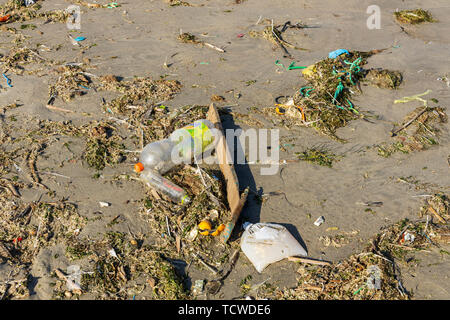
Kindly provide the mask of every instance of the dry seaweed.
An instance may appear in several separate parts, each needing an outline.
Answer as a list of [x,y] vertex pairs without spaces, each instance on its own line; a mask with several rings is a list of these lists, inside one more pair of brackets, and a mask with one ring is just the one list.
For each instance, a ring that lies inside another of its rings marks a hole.
[[89,138],[86,143],[86,147],[83,156],[89,166],[94,168],[97,170],[103,170],[107,166],[113,166],[121,162],[124,158],[123,150],[124,148],[123,144],[115,141],[119,139],[107,138]]
[[286,48],[292,48],[298,50],[306,50],[293,44],[283,39],[282,33],[289,27],[293,27],[301,29],[301,28],[305,27],[303,24],[299,23],[296,25],[292,26],[289,21],[284,24],[274,26],[271,20],[271,25],[266,27],[261,31],[257,31],[253,30],[249,31],[249,35],[254,38],[262,38],[267,40],[278,47],[282,49],[285,54],[284,56],[287,57],[292,58],[292,57]]
[[[136,294],[136,288],[140,288],[139,292],[143,292],[149,283],[151,288],[151,297],[155,299],[188,299],[188,294],[178,273],[167,257],[168,251],[161,248],[157,248],[142,244],[142,237],[136,239],[124,233],[116,232],[107,232],[102,239],[97,241],[73,239],[67,243],[66,256],[73,261],[87,256],[92,263],[92,272],[83,272],[81,283],[83,292],[94,294],[96,299],[127,299]],[[63,283],[54,287],[54,296],[58,298],[64,298]]]
[[380,88],[397,89],[400,85],[402,81],[402,74],[398,71],[394,71],[382,69],[371,69],[366,73],[365,80],[367,81],[372,85]]
[[82,156],[89,166],[101,171],[107,166],[113,166],[123,161],[124,158],[122,138],[118,135],[112,123],[107,121],[102,122],[94,121],[78,127],[73,125],[70,121],[56,122],[47,120],[39,122],[40,128],[31,132],[26,136],[33,137],[59,135],[64,135],[76,137],[81,137],[85,139],[85,149]]
[[98,89],[102,90],[115,91],[123,94],[104,105],[107,112],[114,113],[131,113],[135,110],[140,108],[146,111],[149,106],[161,101],[170,100],[181,88],[181,83],[175,80],[153,80],[149,78],[137,77],[130,81],[109,81],[105,78],[101,78],[101,84]]
[[394,12],[394,17],[401,23],[414,24],[418,24],[426,22],[436,22],[436,20],[434,19],[429,11],[418,8],[419,9],[411,10],[403,10]]
[[[327,266],[301,266],[298,270],[299,275],[297,287],[291,289],[277,290],[270,295],[265,296],[275,299],[300,299],[329,300],[336,299],[343,300],[402,300],[411,298],[412,294],[403,287],[398,264],[406,265],[415,259],[409,259],[412,254],[433,246],[434,242],[448,242],[450,229],[446,226],[439,226],[429,222],[420,221],[412,222],[406,219],[384,229],[380,233],[370,240],[369,245],[360,253],[351,256],[343,261]],[[369,287],[369,280],[374,269],[380,271],[380,289]]]
[[7,14],[11,16],[6,23],[10,23],[18,21],[28,21],[37,18],[41,18],[46,19],[47,22],[66,22],[68,18],[71,14],[64,10],[55,10],[43,12],[38,12],[41,8],[40,1],[35,1],[35,3],[27,7],[22,0],[10,0],[4,4],[0,8],[0,16],[3,16]]
[[23,74],[25,69],[24,70],[24,65],[34,62],[36,63],[39,62],[39,63],[43,62],[43,58],[38,55],[37,51],[24,47],[14,46],[7,55],[0,57],[0,62],[2,62],[2,73],[12,72],[16,74]]
[[187,2],[179,0],[166,0],[167,3],[168,1],[169,6],[173,7],[178,6],[191,6],[191,4]]
[[78,234],[85,225],[86,220],[77,213],[77,209],[74,204],[62,201],[55,202],[25,203],[19,200],[11,200],[6,197],[0,192],[0,199],[2,210],[0,211],[1,223],[0,242],[8,251],[10,255],[7,259],[10,263],[14,265],[27,267],[38,253],[40,249],[66,240]]
[[317,164],[323,166],[329,167],[331,168],[333,164],[334,161],[338,160],[338,157],[334,154],[326,150],[314,148],[312,148],[300,153],[296,153],[298,159]]
[[384,143],[376,146],[379,156],[388,157],[397,152],[408,153],[416,151],[421,151],[429,149],[431,146],[439,144],[439,136],[441,132],[441,126],[449,120],[443,108],[439,107],[425,107],[419,107],[405,117],[403,123],[393,136],[396,141],[388,144]]
[[202,44],[203,42],[199,40],[198,39],[196,36],[185,32],[186,33],[181,33],[177,38],[180,42],[185,43]]
[[57,81],[49,86],[49,97],[61,97],[66,103],[75,97],[85,94],[87,86],[91,83],[91,79],[87,76],[82,68],[78,66],[62,66],[56,69],[56,73],[59,75]]
[[368,57],[383,50],[373,50],[368,52],[353,51],[333,59],[328,58],[318,62],[304,69],[303,76],[309,82],[298,91],[290,102],[279,104],[274,108],[267,108],[262,112],[280,121],[282,125],[288,128],[295,126],[311,126],[321,133],[341,142],[346,141],[336,136],[336,130],[347,125],[349,121],[360,118],[364,118],[369,116],[359,111],[352,101],[352,97],[358,89],[361,93],[360,84],[369,74],[369,82],[375,73],[379,73],[376,79],[388,77],[390,81],[386,84],[379,81],[375,83],[381,86],[385,85],[390,88],[395,88],[401,83],[401,73],[387,70],[376,71],[368,71],[363,69]]

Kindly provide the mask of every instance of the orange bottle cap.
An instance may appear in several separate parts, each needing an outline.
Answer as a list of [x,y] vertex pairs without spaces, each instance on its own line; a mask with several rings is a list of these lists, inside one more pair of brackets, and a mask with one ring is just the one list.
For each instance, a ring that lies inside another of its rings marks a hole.
[[143,164],[139,162],[140,163],[136,163],[134,166],[135,173],[136,172],[138,173],[144,170],[144,168]]

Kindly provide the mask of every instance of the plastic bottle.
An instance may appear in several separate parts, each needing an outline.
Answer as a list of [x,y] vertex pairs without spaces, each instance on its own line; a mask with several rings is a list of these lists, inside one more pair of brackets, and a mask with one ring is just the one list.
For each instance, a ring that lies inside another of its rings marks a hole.
[[[163,177],[162,175],[181,163],[191,162],[192,158],[198,156],[207,150],[214,147],[216,142],[211,129],[215,127],[209,120],[202,119],[173,132],[168,138],[158,141],[149,144],[142,150],[139,163],[135,165],[135,171],[141,173],[141,179],[151,187],[159,191],[170,198],[173,201],[181,204],[185,204],[191,201],[184,190]],[[178,159],[173,159],[175,154]]]
[[300,255],[304,256],[308,255],[306,251],[283,225],[268,223],[260,223],[252,224],[248,223],[244,225],[245,230],[241,238],[241,249],[255,267],[260,274],[268,264],[270,264],[292,256],[296,256]]
[[210,121],[203,119],[175,131],[166,139],[151,143],[144,147],[140,157],[140,161],[144,169],[150,168],[156,171],[160,174],[164,174],[174,167],[179,164],[172,159],[172,154],[178,154],[179,158],[178,161],[182,161],[189,162],[193,156],[197,157],[208,149],[214,146],[214,138],[211,129],[215,127]]
[[190,199],[182,188],[176,185],[169,180],[160,175],[153,170],[147,169],[141,172],[141,179],[151,187],[155,189],[165,195],[174,202],[180,204],[184,205],[189,203]]

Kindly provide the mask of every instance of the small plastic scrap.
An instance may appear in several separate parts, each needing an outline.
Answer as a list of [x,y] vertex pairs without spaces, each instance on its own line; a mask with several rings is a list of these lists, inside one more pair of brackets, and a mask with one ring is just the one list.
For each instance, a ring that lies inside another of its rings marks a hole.
[[100,201],[99,203],[100,207],[109,207],[111,204],[107,202],[104,202]]
[[1,16],[0,18],[0,22],[4,22],[8,21],[11,16],[12,15],[4,15],[6,16]]
[[325,221],[324,217],[322,216],[320,216],[314,223],[314,225],[319,226]]
[[74,40],[78,42],[80,41],[84,41],[86,38],[81,36],[80,37],[76,37]]
[[328,57],[331,59],[337,58],[339,56],[345,53],[348,54],[349,54],[348,50],[342,49],[338,49],[329,53]]
[[67,277],[66,283],[68,290],[72,291],[77,290],[81,290],[81,278],[82,274],[81,269],[79,265],[71,265],[67,267]]
[[366,282],[368,289],[373,290],[380,290],[381,288],[381,271],[378,266],[374,265],[370,265],[367,270],[369,274],[369,276]]
[[413,243],[415,239],[415,236],[407,231],[403,233],[402,238],[402,243],[407,242]]
[[199,295],[203,293],[204,286],[205,282],[204,280],[196,280],[194,284],[193,290],[193,294],[195,295]]

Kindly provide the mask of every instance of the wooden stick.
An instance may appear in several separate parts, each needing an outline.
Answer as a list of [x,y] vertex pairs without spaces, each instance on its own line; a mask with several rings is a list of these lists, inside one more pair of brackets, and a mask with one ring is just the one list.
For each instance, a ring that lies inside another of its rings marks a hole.
[[217,51],[224,53],[225,51],[222,49],[218,47],[208,43],[204,42],[204,45]]
[[428,209],[430,211],[436,216],[441,223],[446,223],[446,220],[441,217],[431,205]]
[[425,107],[424,110],[423,110],[419,113],[412,119],[405,124],[400,127],[400,128],[396,130],[391,132],[391,137],[396,136],[397,133],[403,130],[409,126],[412,123],[425,112],[428,110],[428,107]]
[[303,257],[299,257],[291,256],[293,257],[288,257],[288,260],[294,262],[299,262],[311,264],[317,265],[330,266],[331,264],[331,262],[319,260],[308,258]]
[[55,111],[67,112],[68,113],[73,113],[74,111],[58,107],[50,105],[51,104],[47,104],[46,107],[47,109]]

